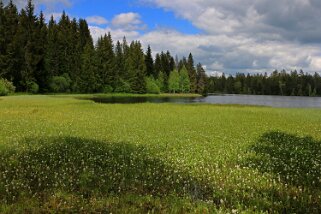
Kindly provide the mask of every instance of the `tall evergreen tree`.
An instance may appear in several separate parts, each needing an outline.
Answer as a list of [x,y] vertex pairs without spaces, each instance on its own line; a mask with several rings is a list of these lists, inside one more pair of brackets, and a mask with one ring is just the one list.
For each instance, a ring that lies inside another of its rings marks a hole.
[[[206,92],[207,82],[207,78],[206,73],[202,65],[199,63],[197,66],[197,87],[196,92],[200,94],[205,94]],[[242,88],[242,85],[239,87]]]
[[190,90],[192,93],[196,92],[197,85],[197,81],[196,72],[194,65],[194,60],[192,55],[190,52],[186,66],[187,69],[189,74],[190,82],[191,86]]
[[6,33],[5,26],[6,28],[5,16],[4,11],[3,4],[2,0],[0,0],[0,79],[2,76],[3,78],[6,73],[6,61],[5,57],[6,53],[6,43],[5,39],[6,37]]
[[128,53],[127,62],[126,63],[129,74],[129,76],[128,80],[130,84],[133,93],[145,93],[146,91],[146,85],[144,77],[146,76],[146,69],[144,55],[141,44],[139,41],[133,41],[130,46],[129,49]]
[[45,57],[47,41],[47,26],[45,22],[45,18],[43,12],[41,11],[39,18],[37,21],[36,25],[35,34],[35,39],[37,42],[35,46],[35,52],[37,64],[36,63],[35,76],[36,82],[37,82],[42,92],[47,91],[48,81],[48,75],[45,69]]
[[146,70],[147,76],[155,78],[157,78],[157,76],[155,72],[154,71],[154,61],[152,56],[152,52],[150,47],[149,44],[145,55],[145,60]]
[[96,51],[97,55],[98,65],[99,76],[100,76],[102,86],[106,86],[106,85],[110,86],[114,88],[116,87],[116,82],[118,78],[118,73],[114,72],[116,71],[115,66],[115,60],[113,44],[113,43],[110,32],[108,35],[105,35],[98,40],[97,45]]
[[58,43],[58,27],[55,21],[53,16],[51,16],[48,26],[47,42],[46,47],[45,65],[46,67],[45,69],[48,76],[47,78],[49,79],[60,74],[59,69],[59,63],[60,65],[59,56],[59,49],[57,45]]
[[99,85],[97,84],[98,80],[97,67],[97,63],[95,55],[95,51],[93,45],[89,43],[85,46],[81,59],[82,60],[81,69],[81,73],[79,77],[78,85],[77,86],[79,91],[83,93],[90,93],[97,92]]
[[121,86],[121,82],[123,82],[125,78],[124,65],[124,58],[122,46],[120,42],[118,41],[117,41],[115,49],[115,54],[114,52],[115,57],[114,62],[114,70],[117,74],[117,79],[114,81],[116,81],[116,85],[115,89],[119,88]]
[[16,7],[11,0],[8,5],[4,8],[4,12],[5,18],[2,22],[6,21],[5,28],[5,32],[2,38],[4,42],[4,44],[0,46],[5,49],[4,55],[0,54],[0,58],[4,59],[3,63],[4,67],[2,68],[5,75],[4,77],[12,81],[14,78],[15,69],[17,69],[16,54],[16,50],[17,48],[15,44],[15,38],[17,33],[19,17],[18,16],[18,12]]

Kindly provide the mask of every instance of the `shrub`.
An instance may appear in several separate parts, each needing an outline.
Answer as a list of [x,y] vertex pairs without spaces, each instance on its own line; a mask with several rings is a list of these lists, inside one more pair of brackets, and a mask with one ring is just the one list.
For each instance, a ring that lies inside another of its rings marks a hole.
[[116,87],[115,92],[118,93],[130,93],[131,91],[131,89],[130,84],[123,80],[120,80],[120,84]]
[[9,81],[5,79],[0,79],[0,96],[5,96],[9,94],[9,93],[13,93],[15,92],[15,88],[12,82]]
[[113,91],[113,87],[109,85],[105,85],[103,88],[103,93],[112,93]]
[[68,74],[64,74],[63,76],[55,76],[51,79],[50,83],[50,87],[49,85],[51,91],[56,93],[60,93],[67,92],[70,90],[70,85],[71,81]]
[[32,81],[28,81],[30,82],[27,82],[27,92],[29,92],[35,94],[39,92],[39,86],[36,82]]
[[160,89],[157,84],[155,80],[151,77],[147,77],[145,81],[146,81],[146,85],[147,93],[154,94],[158,94],[160,93]]

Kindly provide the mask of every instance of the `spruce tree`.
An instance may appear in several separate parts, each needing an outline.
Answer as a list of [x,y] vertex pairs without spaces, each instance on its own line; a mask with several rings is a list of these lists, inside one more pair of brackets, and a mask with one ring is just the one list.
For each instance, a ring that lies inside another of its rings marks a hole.
[[113,43],[110,32],[108,35],[105,35],[98,40],[97,45],[96,51],[98,63],[98,69],[101,82],[101,84],[104,88],[104,86],[109,86],[113,88],[115,88],[118,77],[118,75],[115,71],[115,60],[113,44]]
[[190,91],[191,92],[193,93],[196,92],[197,84],[196,71],[194,65],[194,60],[192,55],[190,52],[188,59],[186,67],[188,71],[189,75],[190,81],[191,86]]
[[152,52],[150,47],[149,44],[145,55],[145,57],[146,73],[148,77],[158,78],[157,77],[157,76],[155,72],[154,71],[154,61],[152,56]]
[[4,8],[4,11],[5,19],[2,20],[6,22],[5,27],[5,34],[0,40],[3,39],[5,44],[1,45],[5,50],[4,55],[0,54],[0,58],[2,58],[3,56],[4,62],[3,60],[5,66],[2,68],[4,73],[6,74],[5,77],[6,78],[12,81],[14,79],[14,75],[16,68],[17,70],[16,53],[17,48],[15,45],[15,40],[17,32],[18,26],[18,22],[19,18],[17,9],[15,5],[14,5],[12,1],[10,1],[8,5]]
[[121,84],[124,80],[125,79],[124,64],[125,63],[124,60],[123,52],[121,43],[118,41],[117,41],[115,49],[114,70],[117,74],[115,82],[115,90],[120,89],[122,85]]
[[154,69],[155,74],[155,78],[158,78],[160,73],[162,72],[162,67],[160,55],[161,54],[157,53],[155,58]]
[[35,73],[34,73],[36,81],[38,84],[41,92],[45,92],[49,89],[47,88],[49,82],[48,79],[48,75],[45,68],[45,57],[47,41],[47,24],[46,26],[44,15],[42,11],[41,12],[39,18],[36,24],[35,35],[35,39],[37,42],[35,46],[35,52],[34,54],[37,62],[36,66]]
[[[199,63],[197,66],[197,88],[196,92],[200,94],[204,94],[206,93],[207,79],[206,73],[202,65]],[[240,89],[242,88],[242,84],[241,83]]]
[[50,79],[54,76],[56,76],[60,75],[59,68],[60,61],[59,60],[59,49],[57,44],[58,42],[58,27],[55,21],[53,16],[51,16],[48,26],[47,41],[46,45],[45,64],[45,69],[48,76],[47,78]]
[[5,16],[4,11],[3,4],[2,0],[0,0],[0,79],[2,76],[3,78],[6,73],[6,61],[5,57],[6,51],[6,42],[5,40],[6,36],[6,32],[5,28],[6,28]]
[[85,47],[81,58],[82,62],[81,67],[81,71],[77,87],[78,87],[78,91],[84,93],[93,93],[98,91],[99,85],[97,84],[98,80],[97,67],[97,63],[95,55],[95,51],[93,45],[89,42]]
[[128,52],[128,56],[126,60],[126,63],[129,75],[128,76],[128,80],[131,87],[132,92],[135,93],[145,93],[146,91],[146,82],[145,84],[146,69],[144,55],[141,44],[139,41],[133,41],[130,46]]

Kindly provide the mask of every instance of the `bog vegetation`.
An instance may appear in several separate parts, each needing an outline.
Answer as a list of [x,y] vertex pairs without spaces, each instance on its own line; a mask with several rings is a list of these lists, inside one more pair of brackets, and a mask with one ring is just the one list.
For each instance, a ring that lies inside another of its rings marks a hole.
[[163,104],[145,104],[117,105],[99,104],[86,100],[75,99],[71,96],[42,96],[35,95],[3,97],[0,101],[0,213],[74,212],[81,213],[105,212],[120,213],[216,213],[240,213],[244,211],[251,213],[320,213],[321,209],[321,117],[320,110],[306,109],[283,109],[260,107]]

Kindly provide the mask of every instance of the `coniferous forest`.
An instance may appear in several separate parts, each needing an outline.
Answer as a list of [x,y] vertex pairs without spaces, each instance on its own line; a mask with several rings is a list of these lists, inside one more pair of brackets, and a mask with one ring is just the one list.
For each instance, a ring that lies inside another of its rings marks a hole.
[[12,82],[17,91],[33,93],[48,93],[52,92],[59,93],[67,92],[78,93],[120,92],[131,93],[150,93],[171,92],[194,93],[204,93],[206,81],[205,71],[200,64],[195,67],[192,53],[187,59],[175,60],[169,51],[157,54],[154,61],[150,46],[145,53],[139,41],[127,42],[125,36],[123,41],[114,42],[110,33],[103,36],[94,44],[86,20],[82,19],[71,19],[64,11],[60,19],[57,23],[52,16],[47,24],[42,11],[39,16],[35,15],[33,2],[29,0],[26,7],[19,12],[11,0],[7,6],[0,2],[0,78]]
[[289,73],[284,70],[280,72],[274,71],[271,75],[265,74],[247,75],[239,73],[234,76],[230,76],[226,77],[224,74],[218,77],[210,77],[208,83],[208,91],[211,93],[244,94],[261,95],[271,95],[294,96],[321,96],[321,79],[320,74],[316,73],[312,75],[308,73],[304,73],[303,71],[297,72],[296,70]]

